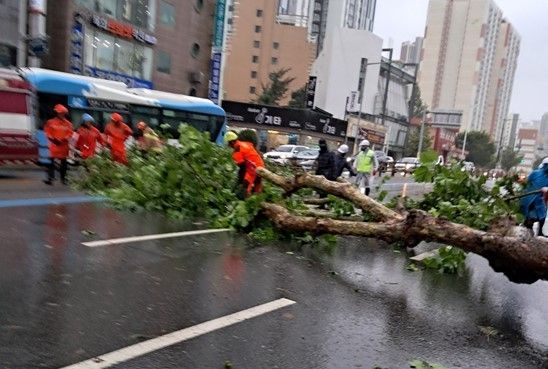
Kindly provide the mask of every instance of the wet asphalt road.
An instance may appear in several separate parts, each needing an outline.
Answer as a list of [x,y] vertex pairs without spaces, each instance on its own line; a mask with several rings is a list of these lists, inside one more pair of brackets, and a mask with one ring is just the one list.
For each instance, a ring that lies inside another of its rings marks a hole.
[[[0,181],[0,368],[59,368],[187,327],[283,297],[294,300],[296,304],[119,364],[114,368],[223,368],[228,361],[234,368],[407,368],[409,360],[418,357],[453,368],[548,368],[548,282],[541,282],[531,285],[516,285],[490,270],[482,258],[470,256],[468,272],[462,277],[407,271],[405,255],[376,242],[349,238],[343,240],[333,256],[319,256],[312,250],[303,254],[287,253],[288,245],[253,247],[242,237],[228,233],[159,240],[91,248],[81,245],[85,241],[204,228],[199,224],[167,220],[158,215],[120,212],[100,203],[2,207],[2,199],[12,199],[22,192],[29,198],[79,196],[60,186],[45,189],[35,183],[36,172],[13,172],[10,178]],[[479,327],[487,327],[494,334],[487,336]]]

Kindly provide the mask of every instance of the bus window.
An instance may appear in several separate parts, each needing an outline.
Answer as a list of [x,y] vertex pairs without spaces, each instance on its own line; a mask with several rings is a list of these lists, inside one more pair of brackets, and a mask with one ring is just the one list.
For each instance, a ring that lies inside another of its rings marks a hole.
[[75,130],[80,127],[80,126],[82,122],[82,118],[83,114],[89,114],[94,118],[95,122],[95,127],[99,129],[100,130],[102,130],[102,125],[100,121],[100,116],[101,112],[95,111],[91,111],[82,109],[70,108],[69,110],[69,114],[70,114],[69,118],[72,123]]
[[[101,111],[100,113],[100,117],[101,125],[102,125],[101,130],[103,130],[110,121],[111,116],[114,112]],[[131,129],[131,124],[129,118],[129,114],[125,113],[120,113],[120,114],[123,118],[124,123],[126,123]]]
[[136,127],[137,123],[141,121],[145,122],[147,125],[156,130],[160,123],[159,116],[160,110],[156,108],[143,107],[137,106],[133,106],[131,110],[132,111],[131,116],[133,127]]

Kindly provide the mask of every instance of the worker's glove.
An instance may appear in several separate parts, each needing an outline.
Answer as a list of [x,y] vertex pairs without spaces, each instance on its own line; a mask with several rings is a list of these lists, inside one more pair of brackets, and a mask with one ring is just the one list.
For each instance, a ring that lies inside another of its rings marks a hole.
[[541,191],[544,193],[547,193],[548,191],[548,187],[542,187]]

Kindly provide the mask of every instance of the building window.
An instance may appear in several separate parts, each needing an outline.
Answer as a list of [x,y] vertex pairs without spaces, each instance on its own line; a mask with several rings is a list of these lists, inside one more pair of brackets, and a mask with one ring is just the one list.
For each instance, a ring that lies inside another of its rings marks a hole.
[[175,9],[174,5],[171,4],[164,1],[160,1],[160,12],[159,16],[160,24],[161,24],[168,27],[174,27],[175,23]]
[[255,27],[255,33],[260,33],[262,31],[262,27],[257,25]]
[[160,50],[158,50],[157,57],[157,68],[156,66],[157,71],[168,74],[172,73],[171,72],[171,58],[170,54]]
[[278,64],[278,58],[274,57],[271,58],[271,63],[274,65]]
[[277,42],[273,42],[273,48],[277,50],[278,48],[279,50],[279,43]]
[[96,42],[96,67],[102,69],[110,71],[114,71],[114,58],[115,44],[114,37],[106,34],[102,34],[95,38]]
[[137,1],[131,0],[74,0],[74,2],[77,6],[84,7],[95,13],[102,14],[121,21],[130,23],[138,27],[150,30],[154,30],[156,14],[156,0],[141,0]]
[[97,68],[105,71],[116,72],[121,74],[146,80],[150,80],[151,78],[153,53],[152,48],[130,42],[124,39],[119,38],[115,38],[105,33],[87,27],[84,38],[85,57],[84,61],[86,67]]
[[254,55],[253,57],[252,55],[252,62],[254,63],[258,63],[259,59],[259,57]]
[[251,71],[251,77],[252,79],[256,79],[257,77],[257,71]]
[[263,13],[263,10],[259,9],[257,9],[256,14],[257,17],[262,17]]
[[197,58],[199,56],[200,50],[200,45],[197,43],[193,43],[191,50],[191,55],[195,58]]
[[253,42],[254,48],[260,48],[260,41],[255,41]]
[[[204,1],[202,0],[196,0],[195,6],[194,7],[197,12],[201,12],[202,9],[204,5]],[[193,94],[192,96],[194,96]]]
[[255,86],[251,86],[249,87],[249,91],[251,94],[255,94],[256,92],[256,88]]

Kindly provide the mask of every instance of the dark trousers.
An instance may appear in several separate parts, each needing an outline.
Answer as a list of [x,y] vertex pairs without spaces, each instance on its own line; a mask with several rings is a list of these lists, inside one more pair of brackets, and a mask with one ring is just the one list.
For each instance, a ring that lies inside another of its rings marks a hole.
[[51,163],[48,165],[47,170],[48,180],[53,181],[55,178],[56,161],[60,162],[59,166],[59,170],[61,182],[66,180],[66,176],[68,164],[67,163],[67,159],[57,159],[51,158]]
[[544,236],[548,236],[543,234],[542,229],[544,225],[545,221],[545,219],[537,219],[527,218],[524,222],[524,226],[527,228],[532,230],[533,226],[535,222],[539,222],[539,235]]

